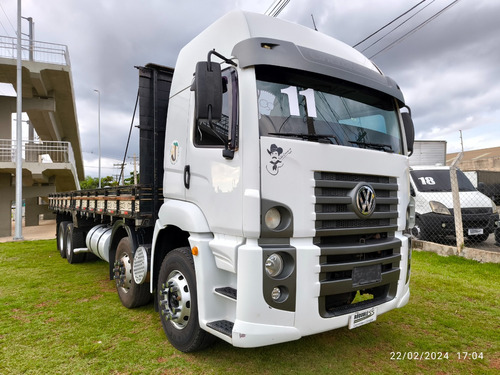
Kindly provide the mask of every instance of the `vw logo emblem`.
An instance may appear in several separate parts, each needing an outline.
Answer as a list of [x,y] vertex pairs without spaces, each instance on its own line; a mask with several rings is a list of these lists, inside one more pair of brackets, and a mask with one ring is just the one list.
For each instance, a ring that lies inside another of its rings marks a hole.
[[370,216],[374,212],[376,204],[375,193],[374,189],[368,185],[362,185],[357,191],[355,197],[356,208],[361,215],[365,217]]

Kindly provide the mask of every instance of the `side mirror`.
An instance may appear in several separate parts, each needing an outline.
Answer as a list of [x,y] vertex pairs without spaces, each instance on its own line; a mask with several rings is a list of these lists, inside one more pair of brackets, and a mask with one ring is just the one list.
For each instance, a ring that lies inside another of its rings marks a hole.
[[406,136],[406,141],[408,150],[408,154],[410,157],[413,152],[413,150],[415,135],[414,125],[412,120],[411,113],[407,112],[402,112],[401,114],[403,121],[404,128]]
[[197,121],[206,121],[210,123],[220,121],[222,117],[222,97],[223,93],[221,69],[220,64],[213,62],[202,61],[197,63],[196,67],[194,83],[195,99],[195,115]]

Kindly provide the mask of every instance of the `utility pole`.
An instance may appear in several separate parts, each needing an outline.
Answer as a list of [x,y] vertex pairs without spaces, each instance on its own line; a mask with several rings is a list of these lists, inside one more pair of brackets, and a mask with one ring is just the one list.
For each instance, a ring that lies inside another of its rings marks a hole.
[[16,196],[15,231],[14,240],[23,240],[22,231],[22,207],[23,203],[22,194],[22,57],[21,34],[21,0],[18,0],[17,29],[17,81],[16,86],[17,98],[17,113],[16,136],[16,179],[15,177]]
[[137,156],[134,152],[133,161],[133,177],[134,185],[137,185]]
[[[115,179],[120,186],[122,180],[123,183],[121,184],[125,185],[124,180],[125,179],[123,173],[121,173],[121,172],[117,174]],[[127,163],[114,163],[113,166],[115,168],[119,168],[117,169],[123,170],[123,169],[126,164]]]
[[462,153],[464,152],[463,139],[462,134],[462,130],[459,130],[460,134],[461,146]]

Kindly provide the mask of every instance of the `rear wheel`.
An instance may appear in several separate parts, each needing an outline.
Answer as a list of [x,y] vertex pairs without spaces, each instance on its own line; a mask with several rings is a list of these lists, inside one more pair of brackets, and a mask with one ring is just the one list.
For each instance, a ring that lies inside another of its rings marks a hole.
[[62,258],[66,258],[66,234],[67,226],[72,222],[68,221],[64,221],[60,222],[57,228],[57,248]]
[[193,352],[204,348],[211,345],[216,338],[200,328],[199,324],[198,313],[196,283],[194,264],[190,249],[187,246],[170,251],[164,259],[159,274],[157,288],[157,295],[163,329],[169,341],[174,347],[183,352]]
[[85,247],[85,242],[84,233],[73,225],[72,223],[68,223],[66,230],[66,239],[65,243],[66,249],[66,256],[68,263],[72,264],[81,263],[85,261],[86,253],[75,253],[73,249]]
[[133,264],[133,256],[131,242],[129,237],[125,237],[120,240],[116,250],[114,268],[114,277],[118,294],[123,305],[128,308],[135,308],[146,304],[150,301],[151,297],[148,283],[140,284],[136,284],[132,274]]

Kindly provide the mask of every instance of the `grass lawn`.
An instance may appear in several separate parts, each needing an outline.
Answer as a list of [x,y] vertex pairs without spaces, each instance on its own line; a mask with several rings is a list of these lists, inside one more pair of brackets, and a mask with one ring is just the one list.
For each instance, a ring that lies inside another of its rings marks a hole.
[[185,355],[173,348],[165,338],[158,315],[151,305],[132,310],[122,307],[115,290],[114,283],[108,279],[107,264],[101,261],[70,265],[57,253],[55,240],[0,244],[0,374],[251,374],[391,374],[395,373],[448,374],[500,374],[500,265],[479,263],[455,257],[444,258],[430,253],[413,252],[411,291],[412,295],[407,306],[380,316],[374,323],[352,330],[342,329],[303,338],[294,342],[253,349],[239,349],[222,342],[202,352]]

